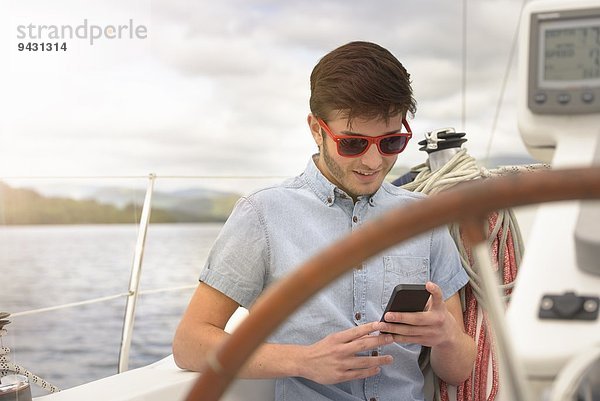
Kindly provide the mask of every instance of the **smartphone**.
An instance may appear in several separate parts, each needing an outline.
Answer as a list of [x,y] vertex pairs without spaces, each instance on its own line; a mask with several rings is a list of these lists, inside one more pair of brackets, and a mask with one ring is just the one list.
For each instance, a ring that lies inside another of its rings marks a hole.
[[387,305],[381,318],[381,322],[385,322],[384,317],[387,312],[420,312],[424,310],[430,295],[426,288],[425,284],[399,284],[394,288]]

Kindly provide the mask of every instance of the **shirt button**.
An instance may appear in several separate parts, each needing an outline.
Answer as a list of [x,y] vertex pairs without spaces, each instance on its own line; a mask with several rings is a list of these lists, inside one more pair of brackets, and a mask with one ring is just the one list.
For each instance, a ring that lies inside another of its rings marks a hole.
[[356,223],[358,222],[358,218],[357,216],[353,216],[352,219],[353,222]]
[[326,200],[327,204],[331,204],[333,202],[331,197],[328,197]]
[[376,356],[380,355],[377,353],[379,352],[375,350],[371,352],[371,356]]
[[355,318],[356,320],[360,320],[361,318],[361,314],[360,312],[356,312],[355,314]]

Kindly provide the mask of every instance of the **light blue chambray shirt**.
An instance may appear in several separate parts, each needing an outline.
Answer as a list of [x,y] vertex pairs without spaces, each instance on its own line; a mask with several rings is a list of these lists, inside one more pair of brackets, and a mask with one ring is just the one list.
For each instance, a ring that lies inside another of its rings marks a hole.
[[[264,289],[293,270],[308,258],[342,237],[357,229],[366,221],[392,208],[422,199],[423,195],[413,193],[386,183],[372,196],[361,196],[356,202],[326,179],[311,159],[303,174],[279,185],[260,190],[240,199],[213,246],[200,280],[225,294],[246,308],[250,307]],[[429,280],[440,286],[446,300],[467,283],[468,278],[460,263],[455,245],[446,228],[442,227],[397,245],[370,259],[346,274],[312,298],[288,319],[268,340],[272,343],[312,344],[332,333],[373,321],[379,321],[393,288],[400,283],[424,283]],[[380,374],[366,379],[355,380],[332,385],[322,385],[303,378],[295,377],[276,379],[276,399],[292,401],[351,400],[423,400],[423,376],[418,364],[421,345],[393,343],[362,354],[391,354],[394,358],[394,363],[382,367]]]

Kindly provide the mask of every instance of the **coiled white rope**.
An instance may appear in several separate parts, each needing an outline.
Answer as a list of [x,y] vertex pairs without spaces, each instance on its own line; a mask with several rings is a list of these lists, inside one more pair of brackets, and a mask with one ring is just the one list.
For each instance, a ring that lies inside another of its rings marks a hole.
[[490,170],[478,165],[477,161],[467,153],[467,149],[460,149],[445,165],[432,173],[427,162],[411,168],[411,172],[418,173],[413,181],[402,186],[404,188],[411,191],[421,192],[427,194],[433,194],[448,189],[461,182],[482,178],[486,178],[524,172],[551,168],[546,164],[534,164],[518,166],[505,166]]
[[11,362],[9,355],[10,351],[10,348],[1,345],[2,336],[6,334],[7,330],[2,327],[10,323],[11,322],[5,319],[11,314],[5,313],[0,313],[0,319],[3,319],[0,325],[0,378],[12,374],[18,374],[26,376],[31,384],[33,383],[51,393],[60,391],[60,389],[44,380],[21,366]]

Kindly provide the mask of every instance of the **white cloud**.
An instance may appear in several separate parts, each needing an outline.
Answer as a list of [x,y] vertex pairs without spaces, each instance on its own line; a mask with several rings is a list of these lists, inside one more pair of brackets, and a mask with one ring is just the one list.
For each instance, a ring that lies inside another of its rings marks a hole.
[[[389,48],[410,70],[420,108],[412,125],[417,137],[412,147],[400,160],[415,165],[424,159],[416,144],[423,131],[451,125],[461,128],[461,9],[458,3],[439,0],[380,1],[376,4],[356,1],[270,1],[266,0],[209,2],[132,0],[90,4],[69,0],[48,3],[40,0],[0,1],[0,51],[10,59],[0,66],[0,108],[0,175],[91,174],[241,174],[292,175],[303,169],[314,146],[304,120],[308,112],[309,74],[317,60],[334,47],[352,40],[372,40]],[[521,2],[516,0],[469,2],[467,129],[469,149],[479,157],[484,154]],[[95,46],[73,40],[66,54],[24,54],[16,51],[15,27],[19,23],[78,24],[86,17],[100,25],[132,20],[148,26],[148,40],[99,41]],[[517,136],[513,101],[507,97],[493,152],[524,152]]]

